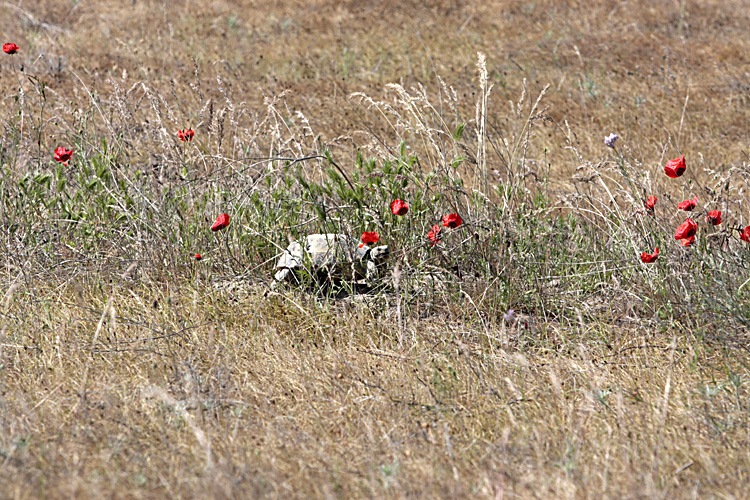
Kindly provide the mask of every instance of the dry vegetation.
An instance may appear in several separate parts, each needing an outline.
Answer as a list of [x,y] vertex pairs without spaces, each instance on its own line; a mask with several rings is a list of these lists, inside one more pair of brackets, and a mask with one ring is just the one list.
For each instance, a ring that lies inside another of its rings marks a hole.
[[[747,245],[731,229],[748,224],[749,12],[744,2],[683,1],[395,2],[69,2],[46,0],[2,5],[3,38],[22,47],[13,57],[1,53],[0,228],[5,245],[0,280],[0,498],[744,498],[749,486],[747,327],[750,323]],[[273,259],[290,238],[321,230],[363,231],[376,229],[394,250],[394,278],[379,292],[340,299],[299,289],[269,289]],[[704,209],[721,208],[727,221],[717,229],[702,224],[695,248],[683,249],[671,237],[683,217],[673,206],[696,193]],[[466,224],[431,249],[425,231],[447,211],[461,212]],[[682,154],[688,158],[689,172],[677,183],[662,174],[665,160]],[[407,218],[390,218],[387,205],[396,196],[411,202]],[[77,151],[69,167],[54,163],[51,152],[61,144]],[[218,234],[207,230],[217,213],[232,214],[232,225]],[[654,218],[636,214],[650,194],[660,197]],[[637,256],[658,245],[662,251],[655,265],[642,265]],[[511,307],[530,327],[508,326],[502,316]],[[197,131],[193,143],[179,142],[175,131],[190,127]],[[621,136],[617,151],[606,149],[602,139],[613,131]]]

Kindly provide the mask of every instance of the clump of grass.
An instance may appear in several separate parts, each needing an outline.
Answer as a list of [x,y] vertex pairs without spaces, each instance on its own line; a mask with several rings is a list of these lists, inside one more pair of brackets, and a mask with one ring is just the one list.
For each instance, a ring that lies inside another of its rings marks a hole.
[[[34,100],[18,98],[16,116],[50,113],[62,122],[67,112],[75,117],[65,141],[77,152],[69,165],[58,164],[40,154],[32,171],[24,167],[22,157],[9,158],[2,184],[9,238],[23,248],[15,265],[32,260],[54,267],[71,262],[71,254],[91,265],[108,254],[121,263],[109,272],[121,273],[135,262],[147,275],[214,281],[234,277],[268,284],[273,262],[288,242],[314,232],[338,232],[354,235],[375,230],[392,249],[406,316],[421,314],[408,308],[439,291],[453,298],[470,297],[478,311],[491,310],[494,317],[512,307],[555,321],[568,321],[579,314],[651,317],[668,307],[690,317],[710,313],[721,321],[744,324],[739,275],[746,255],[731,230],[702,232],[695,246],[686,250],[672,242],[671,232],[681,215],[668,205],[675,197],[624,141],[610,149],[603,146],[600,160],[585,160],[568,125],[561,127],[574,161],[580,164],[573,191],[561,196],[550,191],[549,174],[530,167],[544,161],[545,149],[536,139],[539,131],[556,125],[544,106],[545,89],[532,99],[524,89],[503,120],[503,129],[492,123],[487,111],[493,94],[483,54],[477,61],[478,86],[476,112],[472,118],[463,117],[457,91],[441,79],[434,97],[422,85],[409,90],[398,84],[387,85],[385,100],[355,92],[353,103],[381,115],[391,130],[385,134],[372,133],[350,159],[320,141],[303,113],[285,108],[285,93],[267,99],[263,111],[252,111],[243,103],[235,104],[221,77],[215,82],[225,101],[220,108],[202,91],[198,80],[191,86],[197,107],[191,120],[178,118],[169,99],[142,83],[124,92],[116,80],[110,80],[114,97],[106,103],[84,87],[91,98],[89,109],[74,113],[63,104],[50,106],[44,84],[35,86]],[[712,186],[703,185],[690,158],[691,170],[681,196],[696,192],[712,193],[704,207],[744,205],[746,168],[738,165],[722,175],[709,171]],[[444,229],[436,246],[426,235],[448,213],[458,213],[465,222],[458,229]],[[212,220],[222,211],[231,214],[231,227],[217,233],[206,231]],[[639,252],[661,247],[660,265],[646,266],[638,261]],[[406,199],[411,209],[405,217],[392,215],[388,208],[393,199]],[[643,209],[645,197],[657,192],[663,195],[654,215]],[[690,291],[718,281],[721,293],[696,296]],[[197,129],[193,141],[177,140],[180,123]],[[17,148],[43,136],[40,130],[24,138],[19,129]],[[131,122],[138,116],[143,141],[137,142]],[[389,145],[385,136],[398,138],[398,145]],[[253,128],[241,126],[253,115]]]

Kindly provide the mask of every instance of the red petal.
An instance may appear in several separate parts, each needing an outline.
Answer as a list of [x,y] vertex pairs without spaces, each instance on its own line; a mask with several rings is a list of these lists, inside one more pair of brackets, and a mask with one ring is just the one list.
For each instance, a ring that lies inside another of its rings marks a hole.
[[219,216],[214,223],[211,228],[214,232],[222,229],[229,225],[230,218],[228,214],[224,213]]

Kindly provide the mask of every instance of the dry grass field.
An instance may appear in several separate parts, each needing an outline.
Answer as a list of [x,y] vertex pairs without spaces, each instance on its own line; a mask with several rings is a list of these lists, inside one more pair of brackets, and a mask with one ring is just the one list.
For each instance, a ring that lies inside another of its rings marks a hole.
[[[301,0],[196,2],[39,0],[2,3],[2,42],[18,43],[18,53],[0,55],[0,233],[4,245],[0,269],[0,498],[378,498],[597,499],[746,498],[750,497],[749,380],[750,252],[738,232],[750,221],[750,77],[750,11],[745,1],[343,1]],[[340,296],[307,287],[271,287],[274,260],[291,239],[313,231],[377,231],[394,253],[385,284],[371,293]],[[672,235],[686,216],[676,204],[698,195],[696,243],[682,248]],[[441,242],[432,247],[425,234],[442,214],[460,213],[464,225],[440,231]],[[665,161],[685,154],[689,171],[678,180],[663,175]],[[394,197],[409,201],[408,216],[393,217],[387,208]],[[232,216],[230,227],[212,233],[210,225],[222,211]],[[643,264],[638,255],[657,246],[661,253],[654,264]],[[59,145],[75,151],[66,164],[52,159]],[[652,218],[642,208],[648,194],[659,198]],[[722,209],[722,225],[707,225],[705,214]],[[178,141],[177,130],[195,129],[193,141]],[[603,144],[609,133],[619,134],[616,149]],[[519,321],[505,321],[510,308]]]

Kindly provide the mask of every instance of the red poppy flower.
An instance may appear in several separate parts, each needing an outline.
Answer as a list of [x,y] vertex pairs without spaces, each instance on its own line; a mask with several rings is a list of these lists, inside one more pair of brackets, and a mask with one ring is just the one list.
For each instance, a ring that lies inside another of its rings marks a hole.
[[199,261],[203,258],[202,257],[200,254],[196,253],[195,256],[195,260]]
[[653,212],[655,205],[657,201],[657,197],[655,196],[649,196],[646,202],[645,201],[645,206],[648,211]]
[[711,210],[707,215],[706,219],[709,224],[714,225],[718,225],[722,223],[721,216],[721,211],[717,210]]
[[376,243],[380,238],[378,233],[376,232],[363,232],[361,236],[361,240],[364,244],[368,244],[368,245]]
[[691,237],[680,240],[679,243],[682,246],[687,247],[692,245],[695,241],[695,236],[691,236]]
[[67,150],[62,146],[55,149],[54,154],[54,159],[58,162],[65,164],[67,167],[67,162],[72,158],[73,150]]
[[408,212],[409,208],[407,203],[400,199],[396,199],[391,202],[390,209],[394,215],[403,216]]
[[658,247],[655,247],[654,252],[651,254],[644,252],[641,255],[641,259],[643,263],[652,263],[657,259],[659,252]]
[[440,241],[440,235],[441,227],[437,225],[433,225],[431,229],[428,233],[428,237],[431,243],[431,246],[433,246]]
[[193,138],[195,133],[194,130],[190,129],[186,129],[184,130],[178,130],[177,134],[179,139],[184,142],[188,141],[192,141]]
[[691,219],[689,218],[678,227],[675,234],[675,240],[681,240],[692,237],[694,236],[697,230],[697,224]]
[[750,226],[746,226],[740,233],[740,239],[746,242],[750,242]]
[[697,203],[698,199],[697,195],[691,200],[686,200],[678,204],[678,209],[686,211],[692,211],[695,207]]
[[668,177],[672,178],[676,178],[682,176],[686,169],[686,164],[684,158],[684,154],[679,158],[668,160],[668,161],[665,167],[665,172]]
[[218,231],[225,228],[229,225],[230,220],[230,216],[226,213],[222,213],[215,221],[211,228],[214,231]]
[[442,224],[444,227],[455,228],[459,227],[463,222],[461,218],[457,213],[442,216]]
[[15,54],[19,49],[18,45],[14,43],[4,43],[3,46],[3,51],[7,54],[12,55],[10,54]]

